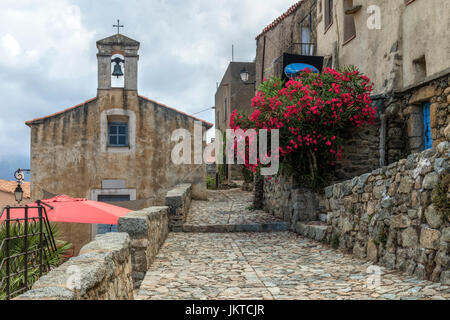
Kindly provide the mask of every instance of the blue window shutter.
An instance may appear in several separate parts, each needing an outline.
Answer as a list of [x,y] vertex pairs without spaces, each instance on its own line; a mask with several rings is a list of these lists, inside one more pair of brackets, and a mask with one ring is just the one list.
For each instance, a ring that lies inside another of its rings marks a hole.
[[115,147],[124,147],[128,146],[128,123],[127,123],[112,122],[108,124],[109,145]]
[[424,134],[425,146],[425,150],[432,148],[432,139],[431,134],[430,115],[430,103],[426,103],[423,105],[424,125]]

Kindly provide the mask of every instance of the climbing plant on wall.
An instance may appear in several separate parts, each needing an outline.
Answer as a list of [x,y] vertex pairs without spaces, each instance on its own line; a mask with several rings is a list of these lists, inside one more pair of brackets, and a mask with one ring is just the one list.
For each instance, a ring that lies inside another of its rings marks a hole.
[[[253,113],[249,114],[238,113],[235,109],[231,115],[230,126],[233,130],[242,129],[269,130],[278,129],[280,134],[280,141],[279,154],[282,173],[293,175],[297,182],[314,189],[323,187],[330,178],[337,160],[342,157],[344,140],[343,136],[344,131],[350,127],[360,127],[366,124],[373,124],[375,120],[376,108],[372,106],[370,96],[373,86],[369,78],[361,73],[355,68],[351,66],[338,71],[333,69],[327,68],[320,74],[305,69],[300,76],[285,83],[279,78],[273,77],[264,81],[260,86],[256,95],[252,100]],[[246,161],[246,165],[255,171],[260,169],[262,165],[259,158],[257,164],[251,164]],[[237,155],[243,157],[246,155]]]

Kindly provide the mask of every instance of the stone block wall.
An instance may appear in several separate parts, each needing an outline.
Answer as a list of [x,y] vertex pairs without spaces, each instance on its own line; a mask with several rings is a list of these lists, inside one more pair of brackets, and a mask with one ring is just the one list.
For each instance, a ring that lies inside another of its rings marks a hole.
[[264,178],[263,191],[263,207],[265,211],[290,223],[290,229],[294,230],[295,224],[299,221],[314,221],[319,219],[320,212],[324,210],[321,202],[320,201],[320,196],[307,189],[293,185],[292,178],[281,176],[277,178]]
[[138,288],[144,278],[147,271],[165,240],[169,232],[168,225],[168,207],[152,207],[138,211],[132,212],[119,219],[118,226],[119,232],[125,232],[131,237],[132,277],[134,284],[134,288]]
[[[324,203],[327,213],[327,226],[325,240],[335,246],[350,252],[359,258],[367,259],[390,268],[394,268],[420,278],[450,284],[450,216],[445,214],[437,210],[433,201],[433,192],[449,174],[450,144],[447,140],[435,148],[424,151],[369,173],[329,187],[325,189]],[[449,188],[446,195],[447,201],[450,196]]]
[[387,123],[386,148],[386,159],[388,164],[395,162],[411,154],[424,151],[424,128],[423,107],[425,103],[430,103],[430,118],[431,136],[434,147],[446,140],[446,131],[449,135],[450,127],[450,75],[446,74],[431,81],[406,89],[401,92],[396,93],[395,98],[390,101],[386,107]]
[[189,184],[180,184],[173,189],[168,191],[165,199],[165,203],[169,210],[169,231],[182,232],[182,227],[186,220],[189,210],[191,202],[192,195],[192,186]]
[[109,233],[97,236],[95,240],[84,246],[81,250],[79,256],[72,258],[60,266],[39,279],[30,290],[17,297],[16,300],[133,300],[133,284],[131,276],[132,269],[131,260],[131,243],[129,235],[125,233]]

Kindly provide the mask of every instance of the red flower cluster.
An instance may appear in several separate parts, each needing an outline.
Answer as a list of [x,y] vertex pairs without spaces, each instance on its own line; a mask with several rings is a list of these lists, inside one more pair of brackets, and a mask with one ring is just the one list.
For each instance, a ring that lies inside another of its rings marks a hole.
[[238,114],[236,110],[232,113],[230,124],[231,129],[245,128],[264,129],[271,130],[280,129],[280,153],[282,157],[292,153],[310,151],[318,155],[319,159],[327,159],[332,164],[342,156],[343,130],[349,127],[360,127],[367,123],[374,124],[376,111],[372,103],[370,96],[373,86],[368,77],[353,69],[341,72],[327,68],[320,74],[314,73],[306,69],[298,78],[289,80],[285,84],[278,78],[272,78],[262,83],[258,92],[252,100],[253,111],[249,116]]

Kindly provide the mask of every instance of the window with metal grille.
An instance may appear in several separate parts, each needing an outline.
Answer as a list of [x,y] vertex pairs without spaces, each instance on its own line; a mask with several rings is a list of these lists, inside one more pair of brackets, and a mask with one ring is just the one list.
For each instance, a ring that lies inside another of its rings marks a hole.
[[424,138],[425,150],[432,148],[433,141],[432,138],[431,134],[430,115],[430,103],[426,103],[423,105],[424,125]]
[[124,147],[128,146],[128,123],[114,122],[112,122],[108,124],[108,140],[109,146],[118,147]]
[[356,29],[354,15],[355,14],[351,13],[347,12],[353,8],[353,0],[344,0],[344,44],[345,44],[354,38],[355,38],[356,34]]

